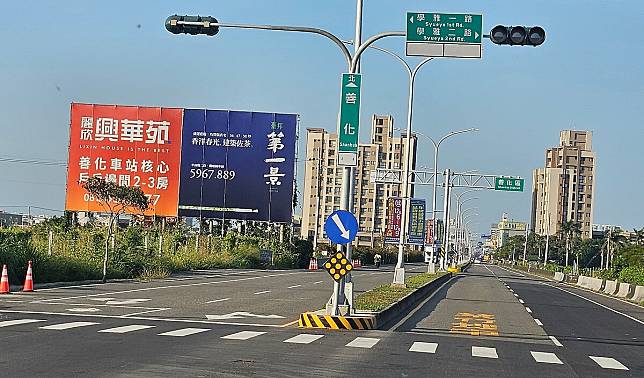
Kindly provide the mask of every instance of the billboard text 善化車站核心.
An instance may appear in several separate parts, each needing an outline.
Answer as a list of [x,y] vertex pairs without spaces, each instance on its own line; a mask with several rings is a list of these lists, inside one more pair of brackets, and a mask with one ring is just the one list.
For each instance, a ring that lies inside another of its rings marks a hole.
[[184,113],[182,154],[181,159],[181,179],[179,199],[179,215],[208,218],[254,220],[287,223],[291,221],[293,202],[294,168],[296,133],[298,116],[294,114],[284,114],[194,109],[186,109]]
[[122,186],[140,187],[149,199],[150,205],[145,215],[176,216],[179,185],[179,165],[181,150],[182,109],[174,108],[81,104],[72,103],[71,108],[70,131],[66,201],[65,210],[72,211],[109,212],[108,207],[85,190],[82,185],[91,177],[98,177]]

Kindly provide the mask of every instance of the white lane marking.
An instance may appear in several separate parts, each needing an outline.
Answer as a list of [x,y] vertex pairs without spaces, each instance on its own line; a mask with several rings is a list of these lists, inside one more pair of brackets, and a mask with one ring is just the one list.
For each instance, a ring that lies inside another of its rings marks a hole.
[[629,315],[613,309],[607,306],[590,299],[580,295],[561,288],[546,283],[542,283],[545,285],[565,292],[583,299],[599,306],[606,309],[623,316],[643,325],[644,325],[644,321],[642,321]]
[[522,277],[527,277],[523,274],[518,272],[512,271],[500,266],[497,266],[497,267],[506,271],[510,273],[518,275]]
[[222,339],[237,340],[247,340],[261,335],[266,333],[267,332],[249,331],[242,331],[236,333],[221,337]]
[[325,281],[317,281],[312,284],[315,284],[313,285],[322,283]]
[[123,305],[138,304],[144,302],[152,300],[150,299],[125,299],[123,300],[111,300],[105,301],[106,305]]
[[513,289],[509,289],[510,292],[514,293]]
[[436,352],[438,345],[437,343],[415,342],[414,342],[408,351],[412,352],[431,353],[433,353],[432,354]]
[[514,296],[518,298],[519,297],[518,294],[514,293],[513,294]]
[[159,309],[155,309],[144,311],[126,314],[122,316],[124,317],[128,317],[135,316],[148,313],[163,311],[169,310],[172,308],[161,308]]
[[[292,272],[290,273],[278,273],[259,276],[240,278],[209,282],[202,282],[186,284],[161,286],[142,288],[119,291],[105,293],[84,295],[59,298],[55,298],[43,300],[41,302],[57,301],[82,298],[88,298],[122,294],[128,293],[157,290],[181,288],[199,286],[214,285],[235,282],[247,281],[254,280],[299,274],[306,274],[306,272]],[[236,274],[235,272],[230,274]]]
[[6,327],[16,325],[26,324],[45,321],[46,320],[26,319],[20,319],[16,320],[0,321],[0,328],[2,327]]
[[499,358],[497,353],[496,348],[472,346],[472,351],[471,353],[473,357],[493,358],[495,359]]
[[378,343],[380,339],[376,338],[358,337],[355,338],[355,339],[347,344],[346,345],[347,347],[362,348],[370,349],[371,348]]
[[221,302],[226,301],[232,299],[230,298],[223,298],[221,299],[213,300],[205,302],[207,304]]
[[560,347],[564,346],[557,340],[555,336],[549,336],[549,337],[553,343],[555,345],[559,347]]
[[67,311],[76,312],[96,312],[100,311],[100,309],[91,307],[85,307],[83,308],[73,308],[67,309]]
[[525,307],[527,312],[530,313],[532,313],[532,311],[529,307]]
[[120,334],[135,331],[151,328],[153,328],[156,326],[142,325],[130,325],[128,326],[116,327],[98,331],[100,333],[115,333]]
[[283,342],[288,343],[304,344],[308,344],[319,339],[323,337],[325,335],[305,334],[300,334],[296,336],[295,336],[283,341]]
[[80,321],[82,322],[74,322],[64,323],[46,326],[40,327],[40,329],[51,330],[64,330],[81,327],[100,324],[101,323],[91,322],[84,322]]
[[543,326],[543,324],[539,319],[535,318],[534,321],[535,321],[537,325],[542,326]]
[[535,361],[539,363],[559,364],[563,364],[561,360],[553,353],[547,352],[538,352],[533,351],[529,352],[531,353]]
[[291,289],[303,286],[301,285],[295,285],[287,287],[287,289]]
[[268,293],[272,292],[269,290],[264,290],[266,291],[262,291],[253,293],[255,295],[259,295]]
[[519,302],[522,304],[526,303],[521,299],[519,299]]
[[248,312],[233,312],[233,313],[218,315],[206,315],[206,318],[210,320],[216,320],[237,319],[247,317],[266,319],[283,319],[284,316],[272,314],[268,315],[259,314],[255,314]]
[[625,370],[629,370],[628,368],[614,358],[602,357],[593,356],[589,356],[589,358],[596,362],[599,366],[605,369]]
[[205,332],[210,330],[211,329],[199,328],[183,328],[185,329],[180,329],[159,334],[159,335],[163,336],[167,336],[182,337],[199,333]]

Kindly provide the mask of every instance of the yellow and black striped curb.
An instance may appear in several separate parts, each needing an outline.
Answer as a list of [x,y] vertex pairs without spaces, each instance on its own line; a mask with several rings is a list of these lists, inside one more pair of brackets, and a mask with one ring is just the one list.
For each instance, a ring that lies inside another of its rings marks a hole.
[[298,325],[301,328],[311,328],[334,329],[366,330],[375,328],[375,318],[373,317],[334,316],[328,315],[320,315],[310,312],[300,314]]

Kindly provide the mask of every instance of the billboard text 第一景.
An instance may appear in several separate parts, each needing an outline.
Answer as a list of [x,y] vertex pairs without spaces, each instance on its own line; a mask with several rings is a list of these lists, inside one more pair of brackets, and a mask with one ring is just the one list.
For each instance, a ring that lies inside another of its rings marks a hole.
[[183,144],[181,163],[181,181],[179,199],[179,215],[208,218],[250,220],[291,223],[293,199],[295,145],[298,116],[294,114],[282,114],[218,110],[184,109]]
[[71,108],[71,119],[66,201],[65,209],[71,211],[107,212],[107,207],[99,202],[81,186],[91,177],[99,177],[122,186],[140,187],[150,201],[150,205],[145,215],[177,216],[177,206],[179,186],[179,165],[181,150],[182,109],[172,108],[84,104],[72,103]]

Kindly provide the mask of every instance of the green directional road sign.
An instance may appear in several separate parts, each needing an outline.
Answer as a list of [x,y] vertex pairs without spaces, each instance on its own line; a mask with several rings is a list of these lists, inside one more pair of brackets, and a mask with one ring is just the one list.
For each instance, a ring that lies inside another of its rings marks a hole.
[[470,14],[407,12],[407,24],[406,47],[407,55],[416,56],[470,58],[481,58],[482,47],[482,15]]
[[360,103],[361,75],[357,74],[344,73],[342,76],[341,103],[338,131],[339,138],[338,155],[338,165],[347,166],[357,166],[358,146]]
[[502,177],[495,177],[495,190],[507,191],[511,191],[522,192],[524,188],[524,179],[520,178]]

